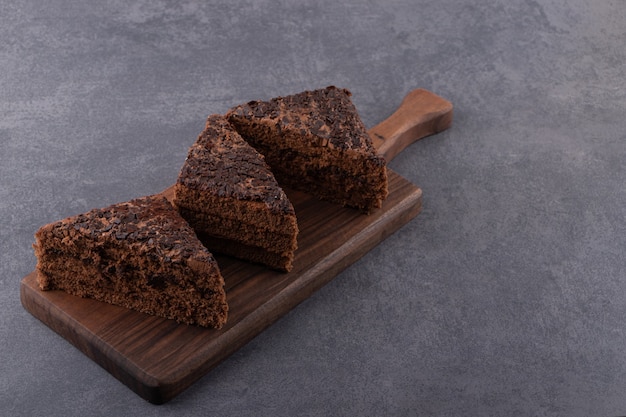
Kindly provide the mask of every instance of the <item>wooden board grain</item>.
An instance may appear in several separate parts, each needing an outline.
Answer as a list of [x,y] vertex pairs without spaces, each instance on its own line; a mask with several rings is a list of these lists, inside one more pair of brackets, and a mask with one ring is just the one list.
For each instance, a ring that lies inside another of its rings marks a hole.
[[418,214],[421,208],[421,190],[390,170],[390,194],[381,209],[370,215],[363,215],[354,210],[319,201],[301,193],[287,191],[296,209],[300,227],[299,248],[296,253],[293,270],[289,273],[282,273],[230,258],[217,256],[225,280],[230,311],[227,324],[219,330],[177,324],[173,321],[147,315],[93,300],[79,298],[60,291],[40,291],[37,285],[35,272],[26,276],[21,282],[21,302],[26,309],[143,398],[155,404],[166,402],[188,387],[199,378],[317,290],[387,237]]
[[[36,273],[32,272],[21,280],[20,295],[23,307],[143,398],[155,404],[161,404],[175,397],[214,367],[332,279],[338,274],[417,215],[421,211],[422,190],[389,169],[389,195],[382,208],[369,215],[318,200],[303,193],[286,190],[296,210],[300,232],[293,270],[286,274],[224,256],[216,256],[226,283],[229,316],[227,324],[219,330],[190,326],[100,302],[73,296],[60,291],[40,291],[36,281]],[[389,118],[369,131],[376,147],[389,160],[412,142],[447,128],[451,123],[452,107],[449,102],[425,90],[415,90],[408,94],[399,109]],[[171,188],[162,193],[171,198]]]

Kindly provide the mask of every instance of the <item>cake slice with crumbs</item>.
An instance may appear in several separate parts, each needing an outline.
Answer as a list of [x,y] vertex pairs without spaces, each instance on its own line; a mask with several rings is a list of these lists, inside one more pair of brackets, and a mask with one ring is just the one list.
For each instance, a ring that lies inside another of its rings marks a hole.
[[207,118],[204,130],[189,150],[187,158],[180,171],[175,188],[175,204],[182,215],[194,229],[204,244],[211,250],[268,266],[281,271],[290,271],[293,265],[294,253],[297,247],[298,226],[294,209],[283,189],[279,186],[263,156],[241,138],[222,115],[212,115]]
[[193,230],[172,205],[163,196],[147,196],[74,216],[41,227],[35,234],[34,250],[38,260],[36,269],[39,286],[43,290],[61,290],[74,295],[93,299],[184,323],[216,328],[221,328],[227,320],[228,310],[223,278],[215,259],[199,240]]
[[378,155],[351,99],[351,94],[348,90],[330,86],[325,88],[272,99],[268,101],[252,101],[229,110],[226,116],[243,138],[264,155],[278,181],[281,185],[312,194],[319,198],[343,205],[356,208],[368,213],[380,207],[388,194],[386,163],[383,157]]

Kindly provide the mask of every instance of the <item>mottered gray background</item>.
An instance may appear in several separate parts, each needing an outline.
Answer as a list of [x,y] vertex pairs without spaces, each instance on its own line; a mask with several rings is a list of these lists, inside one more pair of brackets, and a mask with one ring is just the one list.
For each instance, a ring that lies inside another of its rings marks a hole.
[[[626,6],[624,0],[318,1],[122,1],[26,0],[18,2],[0,1],[0,327],[0,416],[170,415],[447,416],[614,416],[626,414]],[[412,88],[425,88],[451,101],[456,106],[453,128],[412,145],[389,163],[391,168],[423,189],[424,212],[172,401],[159,407],[147,403],[29,314],[19,304],[19,282],[36,264],[31,246],[36,228],[50,221],[142,195],[156,193],[173,183],[187,152],[210,113],[221,113],[242,102],[288,94],[332,84],[349,89],[368,128],[389,116]]]

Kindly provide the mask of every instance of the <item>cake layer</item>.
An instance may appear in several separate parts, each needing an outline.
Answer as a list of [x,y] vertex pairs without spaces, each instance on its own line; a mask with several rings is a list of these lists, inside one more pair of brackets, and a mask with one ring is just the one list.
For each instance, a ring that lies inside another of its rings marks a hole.
[[189,223],[198,234],[202,233],[222,238],[228,239],[235,234],[232,230],[237,230],[237,240],[243,244],[261,247],[273,252],[295,251],[296,247],[294,242],[293,235],[281,233],[274,231],[257,228],[256,225],[244,223],[228,218],[221,218],[214,214],[200,212],[190,211],[184,208],[179,208],[181,215],[186,218]]
[[254,263],[258,263],[280,271],[287,272],[292,271],[294,256],[294,251],[287,251],[280,253],[268,250],[264,248],[251,245],[246,245],[239,242],[207,235],[200,233],[198,236],[205,246],[213,252],[231,256],[249,261]]
[[[131,309],[144,313],[174,320],[180,323],[219,328],[224,324],[227,318],[223,300],[210,290],[191,286],[182,290],[173,291],[161,276],[141,274],[142,269],[135,266],[135,260],[110,262],[104,270],[98,265],[91,265],[83,259],[66,256],[56,256],[50,269],[39,271],[39,277],[44,279],[50,284],[47,289],[57,289],[80,297],[89,298]],[[169,273],[168,280],[180,282],[185,281],[185,273],[189,273],[200,277],[204,275],[209,277],[203,281],[210,287],[223,285],[214,271],[190,268],[187,272]],[[60,267],[67,274],[62,281],[56,280]],[[222,313],[216,314],[216,310]],[[124,278],[119,277],[123,274]]]
[[285,213],[268,210],[265,202],[236,199],[229,197],[224,197],[194,188],[185,183],[178,182],[175,186],[176,199],[174,204],[180,209],[196,212],[208,216],[214,215],[215,217],[253,226],[259,230],[272,232],[291,231],[298,229],[295,215],[285,215]]
[[[355,158],[350,160],[353,164],[338,166],[332,164],[337,160],[332,158],[321,158],[321,152],[314,151],[309,153],[288,148],[279,148],[282,144],[271,149],[266,149],[261,145],[258,150],[265,152],[267,161],[274,167],[273,172],[278,181],[296,190],[303,191],[323,199],[341,204],[366,210],[370,207],[380,207],[387,193],[386,169],[381,171],[378,158]],[[244,128],[241,133],[246,136]],[[366,176],[362,173],[373,173]]]
[[37,231],[34,247],[37,258],[38,282],[42,290],[62,290],[74,295],[91,298],[186,323],[219,328],[226,322],[228,309],[223,280],[214,257],[202,244],[188,224],[164,197],[150,196],[91,211],[44,226]]
[[[272,172],[276,174],[277,162],[281,165],[290,163],[293,157],[301,157],[309,166],[316,167],[340,166],[344,171],[353,175],[362,174],[364,169],[371,169],[383,172],[381,168],[386,166],[383,158],[375,154],[364,155],[362,151],[350,148],[344,149],[332,146],[327,141],[325,145],[320,145],[320,138],[307,132],[288,125],[283,126],[280,120],[275,123],[265,123],[254,120],[246,122],[232,113],[230,119],[242,137],[254,146],[265,158],[267,162],[272,168]],[[298,168],[297,164],[291,163],[292,168]]]

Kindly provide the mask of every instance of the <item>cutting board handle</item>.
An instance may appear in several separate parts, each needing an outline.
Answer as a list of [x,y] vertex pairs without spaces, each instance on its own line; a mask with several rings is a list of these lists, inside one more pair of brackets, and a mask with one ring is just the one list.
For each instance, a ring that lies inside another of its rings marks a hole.
[[453,106],[449,101],[429,91],[422,89],[415,89],[406,95],[398,109],[389,117],[368,131],[374,145],[380,154],[384,156],[387,161],[391,160],[407,146],[420,139],[442,131],[451,126],[453,117]]

